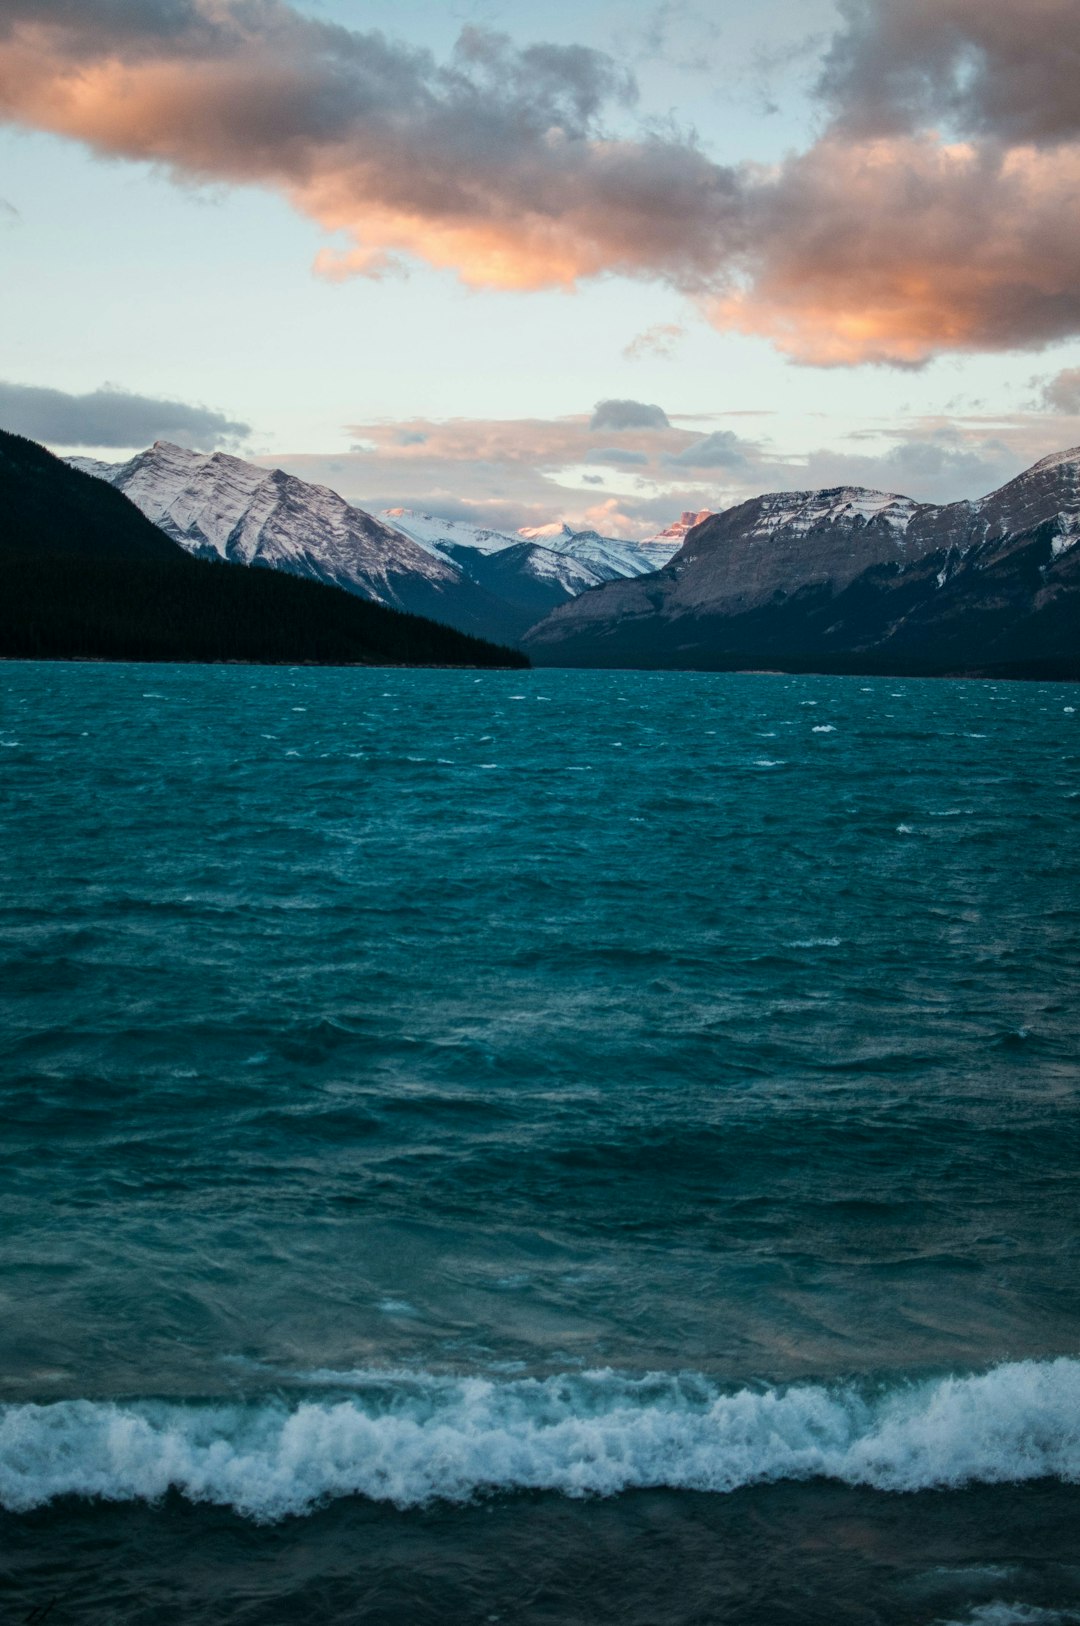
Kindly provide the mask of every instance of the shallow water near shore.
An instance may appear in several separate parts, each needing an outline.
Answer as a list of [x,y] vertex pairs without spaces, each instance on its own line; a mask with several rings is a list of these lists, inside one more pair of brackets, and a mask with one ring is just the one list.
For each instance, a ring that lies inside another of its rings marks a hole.
[[1078,1274],[1080,690],[1067,685],[673,673],[376,671],[9,663],[0,672],[2,947],[0,1246],[0,1585],[16,1620],[51,1604],[50,1620],[715,1622],[748,1620],[1014,1623],[1080,1620],[1080,1302]]

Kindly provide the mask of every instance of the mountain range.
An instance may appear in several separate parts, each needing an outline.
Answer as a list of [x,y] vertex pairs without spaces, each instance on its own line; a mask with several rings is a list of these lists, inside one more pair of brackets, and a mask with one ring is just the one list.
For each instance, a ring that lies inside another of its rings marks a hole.
[[84,458],[71,458],[72,466],[114,485],[175,542],[197,557],[271,568],[334,585],[371,601],[441,621],[473,635],[515,641],[551,610],[603,582],[652,571],[672,557],[683,539],[673,534],[646,544],[629,543],[559,526],[515,535],[400,508],[375,516],[329,489],[224,453],[201,454],[161,441],[124,464],[111,465]]
[[939,505],[858,487],[764,494],[719,512],[688,513],[652,539],[631,542],[558,523],[512,533],[399,507],[373,515],[328,489],[225,454],[201,454],[160,442],[122,465],[72,461],[125,493],[167,535],[194,555],[266,567],[336,585],[374,602],[427,615],[470,633],[519,644],[535,663],[552,665],[937,673],[991,671],[1080,675],[1080,448],[1053,454],[984,499]]
[[1080,677],[1080,447],[1047,457],[982,500],[936,505],[856,487],[763,495],[708,517],[690,529],[678,554],[659,571],[645,578],[608,583],[557,609],[529,632],[523,644],[536,664],[719,670],[752,668],[933,674],[992,672]]

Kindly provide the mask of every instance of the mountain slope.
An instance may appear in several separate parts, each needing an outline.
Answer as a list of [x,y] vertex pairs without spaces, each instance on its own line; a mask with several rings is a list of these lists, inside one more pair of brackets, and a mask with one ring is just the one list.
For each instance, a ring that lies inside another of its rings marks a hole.
[[176,550],[166,537],[119,493],[88,474],[67,469],[65,478],[57,471],[66,467],[41,445],[0,430],[0,550],[5,554],[23,546],[30,538],[36,552],[145,561],[173,559]]
[[270,568],[339,587],[376,603],[436,619],[474,634],[497,626],[500,610],[471,579],[451,563],[430,553],[404,534],[349,503],[328,488],[221,453],[201,454],[159,441],[125,464],[112,466],[74,458],[71,464],[106,480],[129,497],[152,522],[195,557]]
[[980,501],[935,506],[858,488],[764,495],[707,519],[691,530],[681,551],[664,570],[646,580],[612,583],[555,612],[531,631],[524,643],[538,663],[724,669],[763,665],[832,670],[940,671],[1011,668],[1080,670],[1080,456],[1080,450],[1054,455]]
[[443,544],[443,551],[503,606],[499,622],[499,635],[517,641],[538,620],[587,589],[598,586],[603,579],[578,561],[524,540],[505,549],[485,553],[461,544]]
[[253,571],[190,558],[115,488],[62,462],[34,443],[0,431],[0,655],[27,658],[73,657],[136,660],[233,660],[380,664],[521,665],[523,657],[431,622],[362,600],[336,589],[271,571]]
[[470,525],[464,521],[447,520],[406,508],[384,510],[382,517],[438,556],[462,559],[466,548],[484,556],[520,548],[523,541],[578,562],[590,572],[592,586],[598,580],[610,580],[652,572],[668,562],[681,544],[684,533],[660,536],[645,543],[601,536],[594,530],[576,531],[564,523],[524,528],[515,534]]
[[644,542],[605,537],[593,530],[574,531],[568,524],[523,529],[519,534],[542,545],[547,549],[576,558],[606,580],[637,576],[653,572],[666,564],[677,551],[683,539],[659,536]]

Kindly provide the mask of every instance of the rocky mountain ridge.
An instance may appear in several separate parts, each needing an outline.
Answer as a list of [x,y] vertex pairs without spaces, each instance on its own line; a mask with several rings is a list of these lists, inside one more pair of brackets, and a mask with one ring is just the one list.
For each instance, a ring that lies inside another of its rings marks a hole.
[[855,487],[766,494],[707,518],[689,530],[681,551],[659,572],[646,579],[611,583],[556,611],[530,632],[525,645],[536,662],[563,665],[663,666],[714,669],[786,665],[834,669],[952,670],[1041,661],[1080,661],[1080,449],[1053,454],[980,501],[937,505]]

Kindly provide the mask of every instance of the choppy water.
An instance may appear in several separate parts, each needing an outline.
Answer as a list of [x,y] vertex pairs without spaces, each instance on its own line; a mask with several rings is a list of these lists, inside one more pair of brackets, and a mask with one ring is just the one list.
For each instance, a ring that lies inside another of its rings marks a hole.
[[720,1621],[1046,1623],[1080,1619],[1080,1318],[1078,1216],[1080,696],[1068,686],[691,674],[418,672],[9,664],[0,669],[2,927],[0,1580],[12,1618],[112,1622],[622,1622],[663,1626]]

